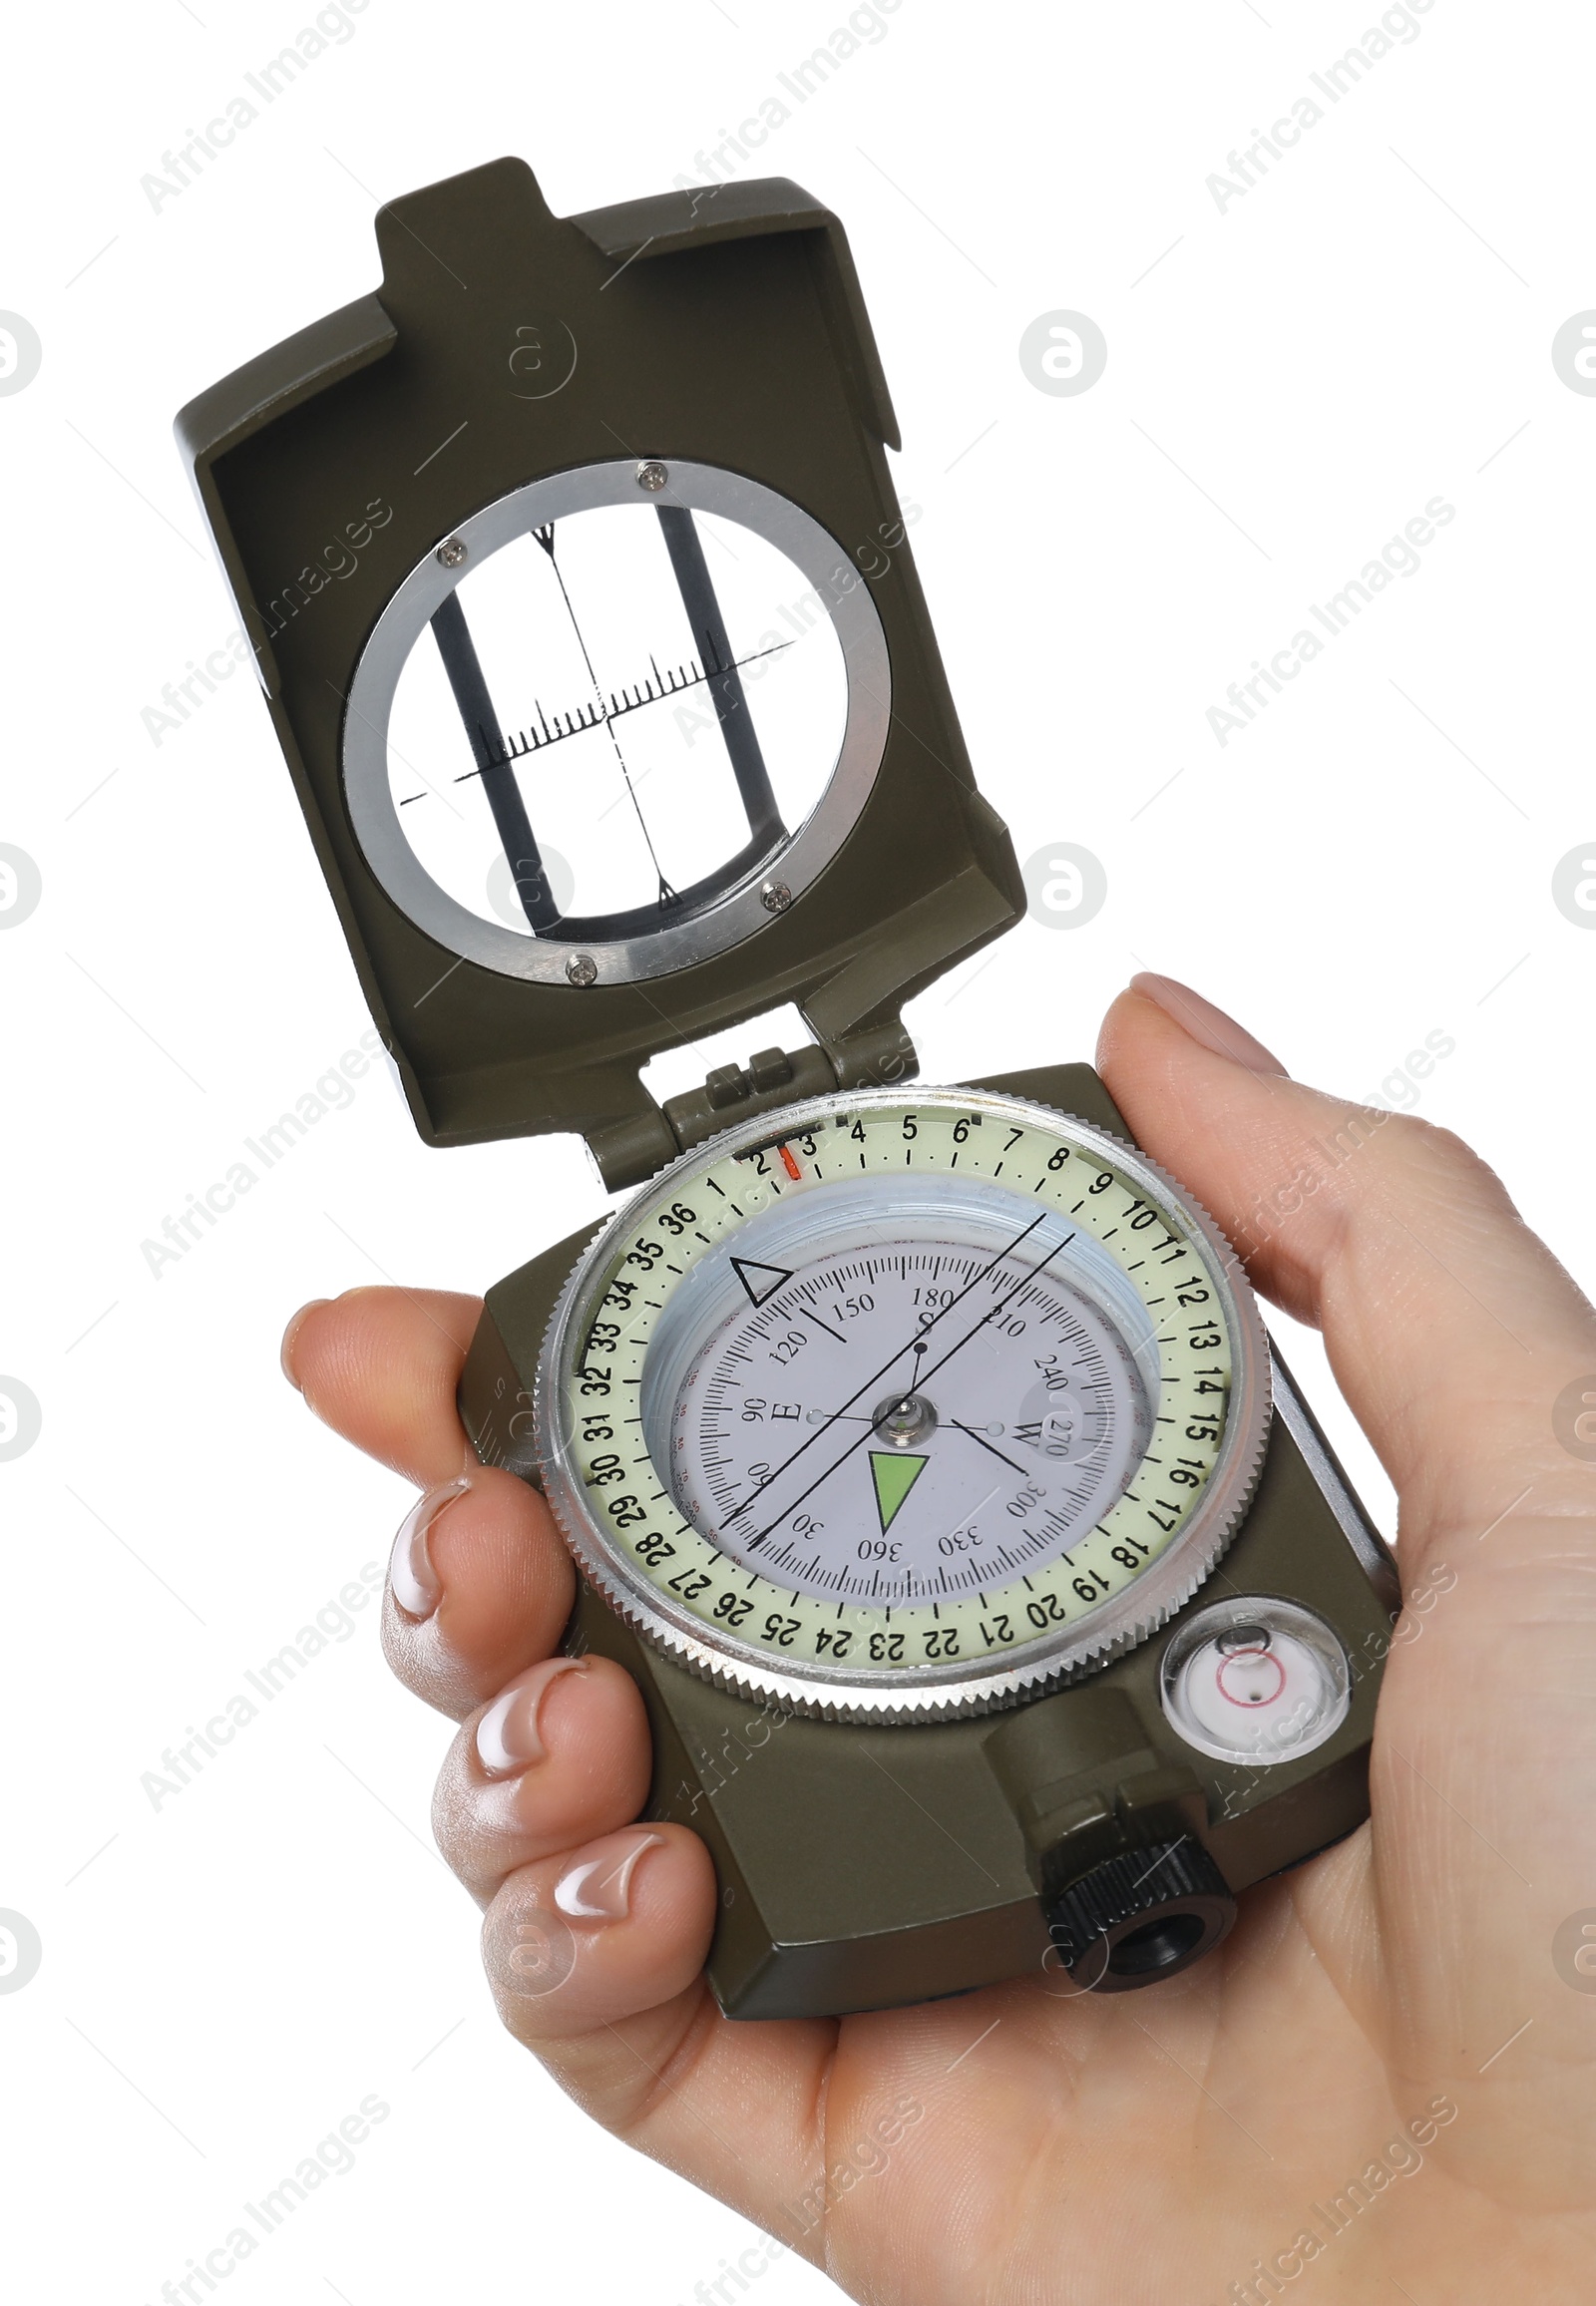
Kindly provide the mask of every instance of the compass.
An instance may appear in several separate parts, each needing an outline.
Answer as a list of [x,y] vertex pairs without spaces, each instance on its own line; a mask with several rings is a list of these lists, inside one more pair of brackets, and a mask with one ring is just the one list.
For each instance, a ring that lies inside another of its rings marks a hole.
[[[377,218],[383,282],[193,401],[177,426],[366,996],[429,1144],[575,1132],[592,1150],[607,1208],[491,1287],[460,1384],[461,1418],[479,1455],[541,1488],[581,1574],[566,1649],[611,1656],[636,1679],[654,1738],[649,1810],[703,1836],[721,1887],[708,1979],[729,2016],[778,2018],[893,2006],[1032,1973],[1050,1994],[1132,1990],[1177,1974],[1222,1940],[1248,1887],[1347,1834],[1365,1817],[1374,1705],[1396,1597],[1392,1565],[1266,1333],[1240,1264],[1204,1209],[1141,1152],[1093,1071],[1060,1062],[959,1085],[922,1085],[904,1002],[1020,919],[1025,896],[1006,830],[977,788],[918,583],[890,464],[898,428],[841,224],[796,185],[752,182],[556,217],[522,163],[504,160],[391,203]],[[810,1038],[721,1066],[661,1105],[642,1080],[650,1058],[793,1003]]]
[[626,1622],[714,1680],[832,1718],[905,1720],[989,1710],[1098,1661],[1158,1626],[1216,1564],[1256,1482],[1269,1416],[1267,1349],[1255,1308],[1229,1279],[1233,1261],[1211,1224],[1168,1178],[1108,1136],[1016,1101],[934,1090],[885,1098],[869,1090],[793,1109],[779,1147],[749,1124],[674,1169],[619,1216],[605,1256],[584,1262],[551,1323],[539,1370],[543,1480],[561,1526],[593,1581]]

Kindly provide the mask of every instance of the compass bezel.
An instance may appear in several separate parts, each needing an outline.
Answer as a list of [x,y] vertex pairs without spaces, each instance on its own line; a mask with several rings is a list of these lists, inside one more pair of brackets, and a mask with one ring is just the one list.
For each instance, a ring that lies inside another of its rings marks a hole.
[[[578,953],[593,962],[595,974],[579,981],[620,983],[658,977],[714,958],[770,925],[762,888],[777,873],[789,903],[815,882],[852,832],[867,802],[886,749],[893,695],[886,635],[864,576],[840,544],[811,516],[772,489],[727,469],[692,461],[626,458],[565,470],[517,489],[454,526],[447,564],[434,548],[415,564],[389,599],[362,650],[349,692],[341,749],[344,794],[353,830],[367,864],[388,896],[415,925],[451,953],[508,977],[566,987]],[[485,919],[451,897],[426,871],[406,835],[390,788],[388,718],[404,665],[439,607],[487,558],[542,526],[606,506],[676,505],[741,524],[783,554],[809,581],[842,651],[847,697],[845,723],[835,764],[809,817],[728,888],[692,912],[646,934],[605,941],[535,935]],[[639,483],[639,472],[667,474],[661,487]]]
[[918,1085],[912,1090],[861,1089],[813,1099],[782,1110],[782,1135],[794,1138],[849,1111],[936,1108],[1045,1126],[1114,1169],[1174,1215],[1201,1253],[1204,1273],[1215,1285],[1231,1352],[1232,1388],[1219,1454],[1201,1496],[1169,1545],[1132,1583],[1085,1617],[1016,1649],[998,1672],[981,1658],[896,1672],[805,1662],[802,1671],[778,1668],[767,1649],[713,1629],[641,1576],[596,1518],[574,1462],[567,1422],[567,1379],[573,1355],[596,1318],[618,1239],[639,1222],[667,1185],[674,1192],[740,1150],[772,1143],[771,1115],[756,1117],[721,1133],[659,1172],[623,1204],[582,1257],[560,1297],[545,1336],[534,1392],[539,1475],[556,1521],[580,1569],[626,1624],[673,1662],[724,1689],[819,1719],[882,1723],[936,1720],[995,1712],[1092,1673],[1154,1633],[1201,1588],[1235,1534],[1256,1486],[1272,1417],[1268,1336],[1240,1263],[1211,1217],[1166,1171],[1120,1137],[1086,1120],[1014,1096]]

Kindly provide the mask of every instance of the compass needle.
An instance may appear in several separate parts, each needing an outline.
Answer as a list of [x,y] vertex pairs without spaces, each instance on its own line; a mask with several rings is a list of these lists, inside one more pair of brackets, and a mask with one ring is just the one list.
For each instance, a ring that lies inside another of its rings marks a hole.
[[886,1534],[929,1461],[928,1457],[871,1451],[870,1461],[882,1535]]

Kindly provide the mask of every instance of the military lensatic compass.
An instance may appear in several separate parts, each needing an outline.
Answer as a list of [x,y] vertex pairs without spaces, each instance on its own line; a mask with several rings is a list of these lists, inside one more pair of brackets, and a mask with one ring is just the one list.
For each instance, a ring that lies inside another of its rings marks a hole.
[[[460,1389],[478,1452],[542,1487],[582,1573],[568,1644],[620,1660],[641,1686],[656,1743],[651,1809],[702,1834],[722,1885],[709,1977],[732,2016],[836,2013],[928,1999],[1038,1969],[1054,1992],[1124,1989],[1174,1974],[1226,1934],[1239,1891],[1343,1836],[1364,1817],[1375,1697],[1396,1593],[1390,1562],[1268,1343],[1241,1268],[1205,1213],[1140,1151],[1090,1068],[1063,1064],[954,1088],[919,1088],[902,1003],[1016,920],[1024,899],[1005,830],[975,789],[885,462],[896,426],[841,226],[791,183],[749,183],[556,219],[522,164],[505,160],[396,202],[378,215],[384,284],[219,383],[178,425],[359,971],[428,1143],[580,1131],[619,1208],[491,1289]],[[792,1001],[814,1034],[656,1105],[638,1076],[649,1057]]]

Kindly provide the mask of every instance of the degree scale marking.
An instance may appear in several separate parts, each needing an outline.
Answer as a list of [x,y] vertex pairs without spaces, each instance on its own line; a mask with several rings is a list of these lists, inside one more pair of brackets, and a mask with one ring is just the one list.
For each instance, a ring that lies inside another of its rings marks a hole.
[[[1161,1349],[1163,1397],[1159,1422],[1199,1428],[1175,1443],[1185,1481],[1176,1494],[1167,1479],[1145,1500],[1138,1495],[1135,1467],[1127,1490],[1072,1547],[1079,1578],[1061,1561],[1020,1574],[1011,1586],[999,1586],[992,1558],[979,1567],[980,1594],[939,1613],[952,1645],[943,1655],[968,1659],[974,1672],[989,1658],[1036,1639],[1037,1620],[1049,1627],[1078,1624],[1172,1543],[1217,1459],[1228,1406],[1229,1354],[1203,1248],[1160,1203],[1152,1203],[1094,1151],[1071,1143],[1066,1129],[1037,1120],[1020,1131],[1031,1163],[1037,1147],[1064,1155],[1063,1174],[1078,1179],[1085,1168],[1095,1180],[1076,1207],[1099,1242],[1111,1230],[1108,1255],[1129,1275],[1131,1249],[1148,1250],[1126,1227],[1149,1235],[1154,1267],[1130,1283],[1145,1306],[1167,1307],[1172,1282],[1188,1298],[1177,1319],[1189,1337]],[[904,1097],[829,1115],[836,1128],[866,1130],[860,1166],[879,1174],[901,1173],[905,1115],[919,1122],[920,1139],[909,1147],[912,1168],[950,1172],[955,1151],[962,1153],[961,1183],[995,1178],[998,1167],[971,1129],[964,1143],[950,1142],[959,1111],[951,1105],[928,1107]],[[865,1601],[824,1605],[828,1628],[844,1617],[848,1670],[929,1663],[914,1622],[930,1623],[931,1610],[899,1596],[889,1607]],[[796,1666],[829,1653],[816,1643],[815,1604],[770,1579],[737,1571],[737,1590],[750,1600],[738,1642],[753,1641],[776,1664]],[[687,1272],[706,1254],[703,1227],[720,1242],[773,1202],[730,1157],[692,1183],[692,1198],[713,1193],[715,1207],[689,1213],[695,1231],[670,1245]],[[636,1557],[633,1532],[606,1529],[606,1547],[655,1584],[669,1607],[681,1606],[681,1591],[669,1595],[670,1577],[695,1585],[694,1570],[724,1557],[667,1503],[640,1536],[674,1549],[652,1569]],[[625,1307],[620,1336],[609,1345],[609,1382],[637,1383],[651,1326]],[[592,1482],[592,1460],[604,1444],[584,1439],[583,1410],[603,1406],[597,1393],[583,1398],[579,1376],[568,1363],[574,1454]],[[627,1434],[626,1474],[633,1493],[654,1491],[658,1478],[640,1445]],[[651,1232],[686,1187],[667,1177],[656,1206],[639,1214],[638,1224]],[[1062,1215],[1075,1198],[1055,1175],[1050,1188],[1024,1197]],[[685,1606],[713,1641],[717,1593],[708,1590]],[[998,1130],[987,1130],[992,1154],[1012,1150],[1012,1122],[998,1114]],[[788,1192],[811,1191],[822,1164],[808,1155]],[[606,1489],[589,1486],[596,1524],[604,1528]],[[610,1278],[626,1270],[626,1245],[611,1250],[604,1270]],[[813,1142],[832,1132],[825,1117],[794,1143]],[[779,1604],[780,1637],[765,1630],[765,1610]],[[1026,1595],[1036,1595],[1029,1624],[1023,1615]],[[1206,1350],[1190,1349],[1188,1340],[1201,1333]],[[576,1353],[578,1370],[600,1356]],[[1005,1612],[1019,1621],[998,1635]],[[1029,1526],[1014,1533],[1021,1541],[1035,1537]],[[1056,1490],[1044,1501],[1050,1514],[1058,1502]],[[891,1625],[893,1643],[877,1639]],[[731,1355],[752,1368],[745,1351]]]

